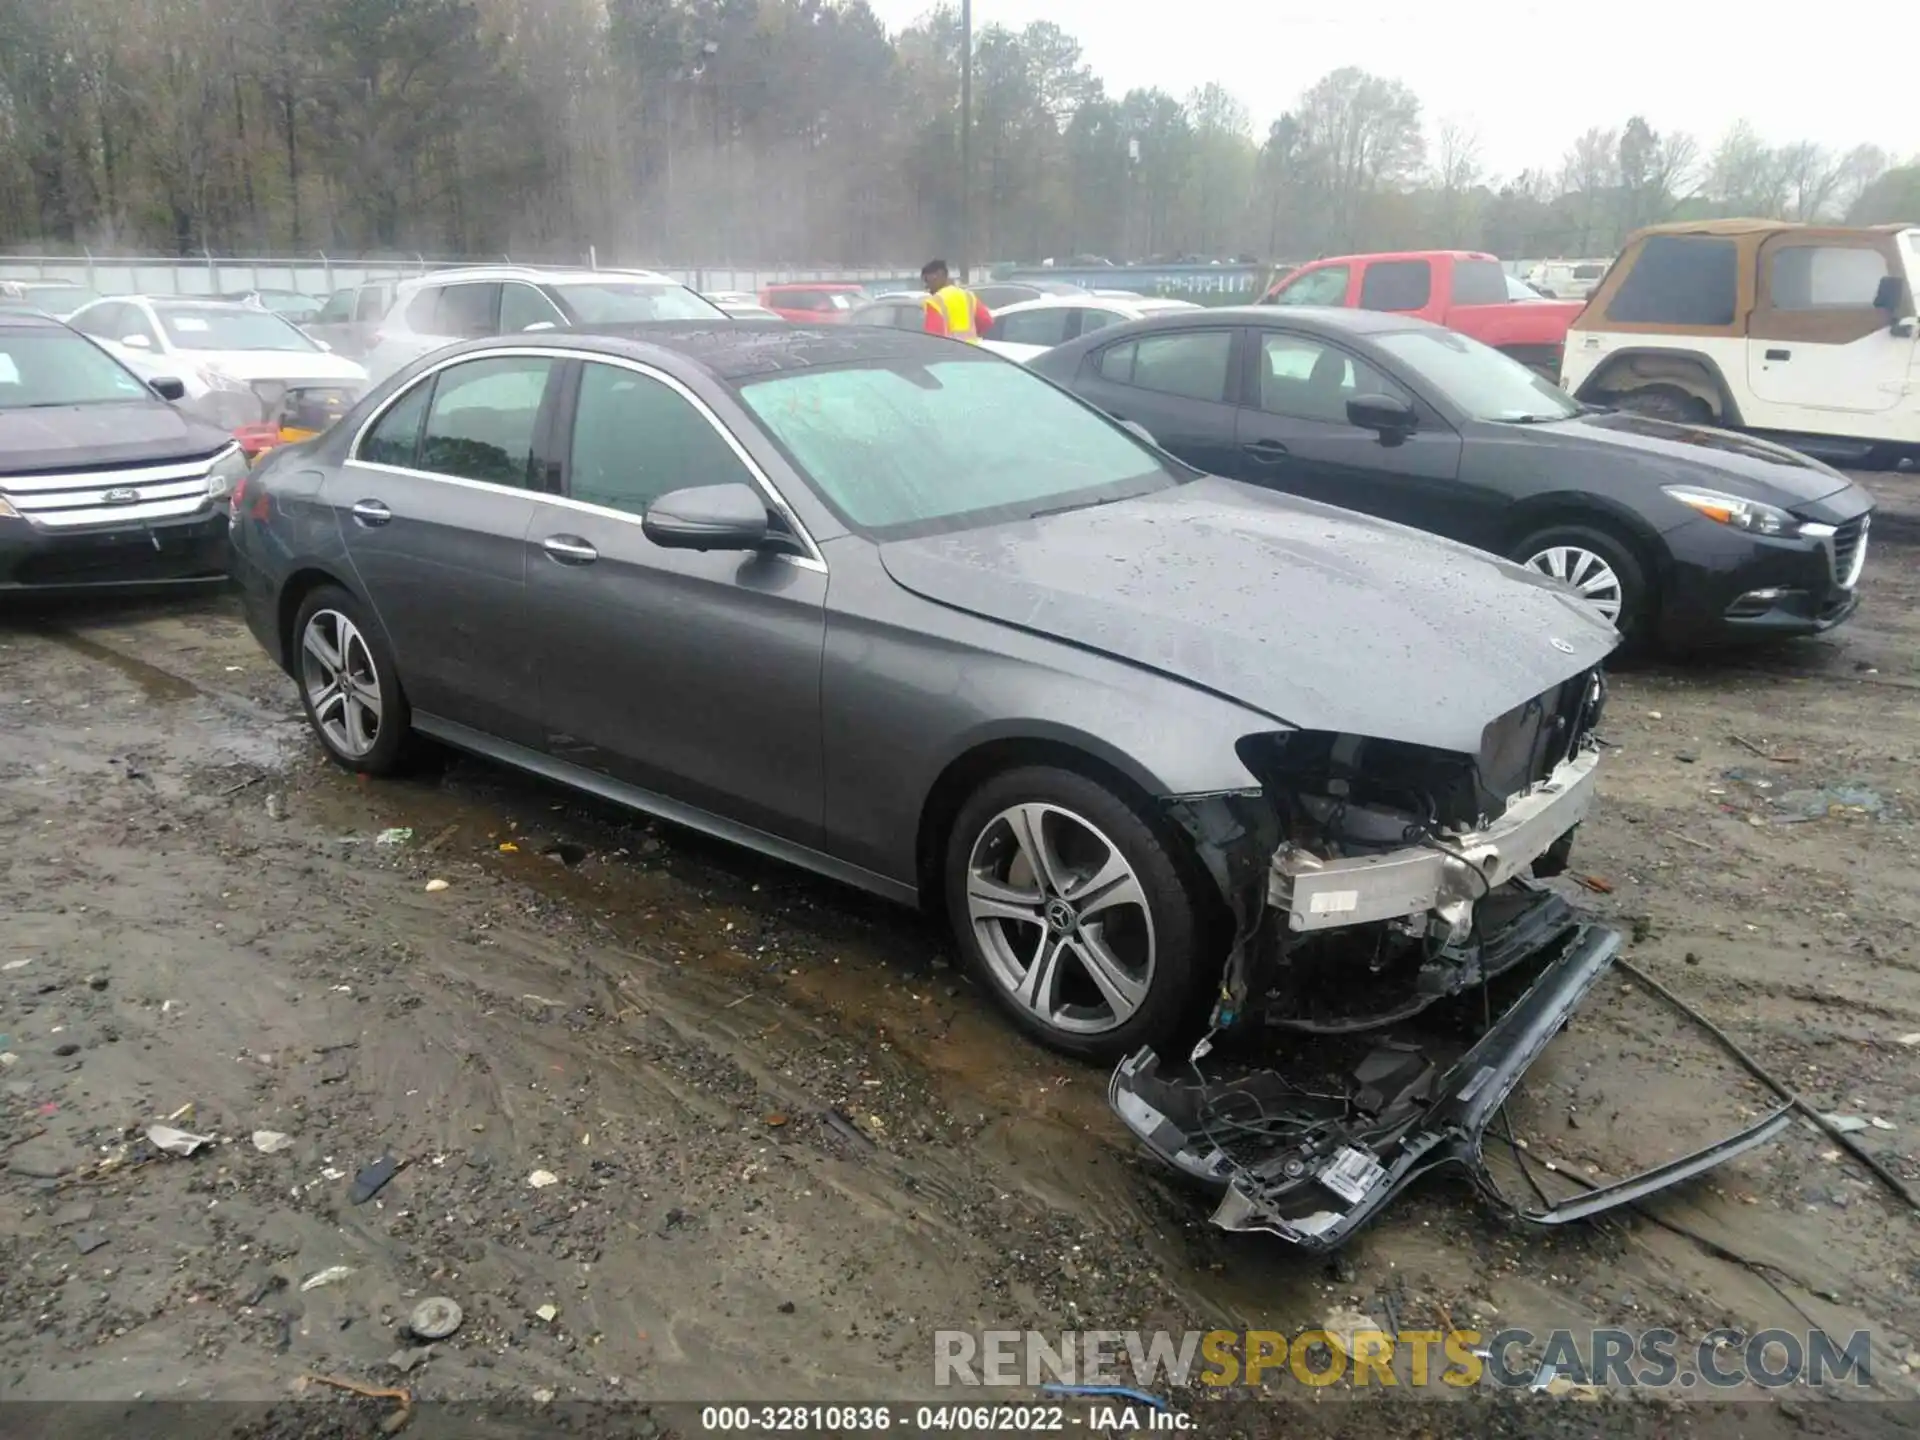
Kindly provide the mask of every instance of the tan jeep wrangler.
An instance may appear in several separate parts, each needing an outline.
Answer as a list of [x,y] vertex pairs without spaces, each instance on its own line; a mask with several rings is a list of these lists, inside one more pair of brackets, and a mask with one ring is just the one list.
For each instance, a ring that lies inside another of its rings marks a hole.
[[1920,275],[1920,227],[1842,228],[1744,218],[1660,225],[1634,234],[1569,330],[1561,385],[1580,399],[1658,416],[1768,434],[1840,463],[1889,463],[1920,458],[1920,365],[1914,297]]

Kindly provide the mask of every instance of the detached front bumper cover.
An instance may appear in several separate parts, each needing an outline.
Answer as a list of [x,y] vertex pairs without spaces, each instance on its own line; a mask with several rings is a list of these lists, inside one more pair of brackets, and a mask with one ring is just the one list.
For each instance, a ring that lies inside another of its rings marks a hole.
[[1419,1176],[1446,1166],[1460,1167],[1502,1209],[1536,1225],[1556,1225],[1592,1216],[1686,1179],[1777,1137],[1788,1125],[1790,1106],[1710,1147],[1620,1182],[1533,1210],[1500,1192],[1482,1156],[1487,1129],[1522,1076],[1617,956],[1622,938],[1611,929],[1578,926],[1526,994],[1443,1074],[1411,1047],[1384,1045],[1358,1067],[1354,1092],[1344,1099],[1303,1093],[1269,1071],[1218,1085],[1160,1079],[1156,1054],[1144,1049],[1121,1064],[1110,1082],[1109,1101],[1120,1118],[1146,1146],[1184,1176],[1221,1195],[1212,1221],[1225,1230],[1271,1232],[1313,1252],[1336,1249]]

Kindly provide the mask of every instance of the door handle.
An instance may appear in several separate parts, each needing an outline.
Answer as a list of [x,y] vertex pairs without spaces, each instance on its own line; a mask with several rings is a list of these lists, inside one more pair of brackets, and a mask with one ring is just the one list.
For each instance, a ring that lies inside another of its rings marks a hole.
[[1270,439],[1262,439],[1246,443],[1243,448],[1253,459],[1260,463],[1275,464],[1283,462],[1288,456],[1289,452],[1284,444]]
[[385,525],[393,518],[391,510],[382,502],[376,499],[367,499],[354,503],[351,512],[356,522],[365,527],[373,527]]
[[1784,349],[1769,349],[1764,352],[1764,358],[1768,361],[1788,361],[1791,357],[1791,351]]
[[547,555],[558,563],[570,565],[584,565],[593,563],[598,557],[596,549],[582,538],[574,535],[556,535],[543,540],[542,547]]

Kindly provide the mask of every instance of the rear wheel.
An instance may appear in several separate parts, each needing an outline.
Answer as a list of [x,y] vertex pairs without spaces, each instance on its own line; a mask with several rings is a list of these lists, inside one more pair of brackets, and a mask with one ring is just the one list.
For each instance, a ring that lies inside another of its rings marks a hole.
[[1676,423],[1697,424],[1713,424],[1715,418],[1711,407],[1703,400],[1676,386],[1654,385],[1625,392],[1614,399],[1617,408]]
[[390,651],[357,599],[337,586],[323,586],[310,594],[300,608],[294,625],[295,669],[306,717],[332,760],[346,769],[374,775],[391,774],[401,766],[410,730],[410,713]]
[[1534,570],[1567,584],[1629,641],[1642,638],[1649,624],[1650,593],[1644,570],[1628,545],[1607,531],[1585,524],[1568,524],[1540,530],[1522,540],[1512,552],[1512,557]]
[[1088,1059],[1114,1060],[1146,1045],[1165,1046],[1189,1021],[1206,925],[1190,882],[1162,839],[1128,801],[1100,781],[1060,768],[1037,766],[1008,771],[989,780],[960,809],[947,846],[944,890],[956,940],[970,970],[1022,1030],[1053,1049]]

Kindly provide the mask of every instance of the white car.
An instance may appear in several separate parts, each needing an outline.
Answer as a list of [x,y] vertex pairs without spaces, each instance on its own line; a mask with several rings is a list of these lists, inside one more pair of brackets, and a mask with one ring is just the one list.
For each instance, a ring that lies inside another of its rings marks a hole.
[[376,383],[423,356],[457,341],[494,335],[561,330],[618,330],[648,322],[727,318],[728,311],[669,277],[648,271],[570,269],[521,266],[462,267],[402,281],[366,352],[366,364]]
[[282,414],[290,405],[309,412],[342,413],[366,388],[369,374],[361,364],[336,354],[272,311],[242,303],[179,297],[109,297],[81,307],[67,323],[94,339],[145,379],[178,378],[186,391],[178,405],[234,433],[251,455],[278,441]]
[[1607,259],[1584,259],[1580,260],[1549,260],[1536,263],[1524,278],[1528,285],[1543,296],[1552,299],[1586,299],[1598,285],[1610,263]]
[[1099,328],[1174,310],[1200,308],[1191,302],[1150,296],[1082,293],[1071,295],[1051,295],[1010,305],[994,313],[989,337],[980,341],[983,347],[1007,358],[1023,362],[1080,335]]

